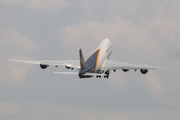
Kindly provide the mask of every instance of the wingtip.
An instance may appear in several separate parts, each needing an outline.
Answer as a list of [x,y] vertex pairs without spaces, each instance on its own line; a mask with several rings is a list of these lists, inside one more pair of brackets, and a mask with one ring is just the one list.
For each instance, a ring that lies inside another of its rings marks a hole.
[[11,59],[7,59],[7,61],[16,61],[12,59]]
[[170,69],[170,67],[160,67],[157,69]]
[[6,59],[9,61],[16,61],[18,60],[10,59]]

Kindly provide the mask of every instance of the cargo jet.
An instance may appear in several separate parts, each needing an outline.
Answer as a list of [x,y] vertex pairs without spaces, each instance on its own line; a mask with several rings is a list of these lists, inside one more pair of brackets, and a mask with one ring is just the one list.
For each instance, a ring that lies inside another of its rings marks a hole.
[[20,62],[24,63],[39,64],[42,69],[45,69],[50,66],[48,65],[53,65],[56,67],[60,66],[64,66],[68,69],[74,70],[72,69],[77,68],[79,72],[55,72],[53,73],[59,74],[78,75],[80,79],[81,78],[89,78],[95,76],[98,78],[101,78],[101,76],[104,76],[104,78],[109,78],[110,71],[114,71],[114,72],[119,69],[121,69],[125,72],[127,72],[131,69],[136,70],[134,71],[141,70],[139,71],[143,74],[145,74],[149,71],[147,70],[153,69],[164,68],[166,67],[159,67],[143,65],[139,65],[127,63],[118,62],[110,60],[109,59],[110,56],[112,52],[112,45],[111,41],[107,38],[103,40],[102,41],[98,47],[92,54],[89,58],[85,60],[81,49],[79,50],[79,54],[80,60],[15,60],[9,59],[9,61]]

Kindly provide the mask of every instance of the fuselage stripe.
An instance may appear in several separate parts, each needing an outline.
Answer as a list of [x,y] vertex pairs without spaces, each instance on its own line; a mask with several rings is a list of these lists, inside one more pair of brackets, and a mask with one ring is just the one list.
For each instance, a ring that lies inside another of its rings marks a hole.
[[[101,49],[96,50],[99,52],[98,53],[98,56],[97,57],[95,70],[94,72],[96,72],[99,60],[100,53]],[[98,50],[99,50],[100,51],[98,51]]]

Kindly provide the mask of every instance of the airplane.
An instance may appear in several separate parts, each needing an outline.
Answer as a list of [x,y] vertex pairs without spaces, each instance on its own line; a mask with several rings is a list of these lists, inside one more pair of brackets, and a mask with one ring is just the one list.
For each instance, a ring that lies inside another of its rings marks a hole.
[[53,65],[56,67],[60,66],[64,66],[68,69],[74,70],[72,69],[77,68],[78,70],[78,72],[55,72],[53,73],[57,74],[76,75],[80,77],[78,78],[90,78],[94,76],[96,76],[96,78],[101,78],[102,75],[103,77],[108,79],[110,74],[110,71],[112,71],[116,72],[116,70],[121,69],[123,70],[121,71],[127,72],[130,70],[136,70],[134,71],[141,70],[139,71],[143,74],[146,74],[150,69],[154,69],[165,68],[167,67],[160,67],[144,65],[141,65],[126,63],[109,60],[109,58],[112,52],[112,48],[113,49],[111,41],[107,38],[106,38],[104,39],[103,39],[97,49],[91,54],[89,58],[85,60],[81,49],[79,50],[79,54],[80,60],[19,60],[7,59],[10,61],[26,63],[35,64],[39,64],[42,69],[45,69],[49,67],[49,65]]

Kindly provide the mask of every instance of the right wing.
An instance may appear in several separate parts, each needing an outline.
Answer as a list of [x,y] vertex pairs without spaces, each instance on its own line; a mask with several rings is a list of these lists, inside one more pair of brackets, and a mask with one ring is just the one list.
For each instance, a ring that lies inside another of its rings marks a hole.
[[166,68],[168,67],[159,67],[155,66],[141,65],[126,63],[113,61],[111,60],[107,60],[107,61],[103,68],[101,69],[105,70],[109,70],[124,69],[138,69],[136,70],[143,69],[155,69]]
[[18,62],[24,63],[35,64],[50,65],[55,65],[56,67],[56,65],[60,66],[64,66],[69,67],[76,68],[80,69],[80,65],[78,64],[80,64],[79,60],[18,60],[8,59],[9,61]]

